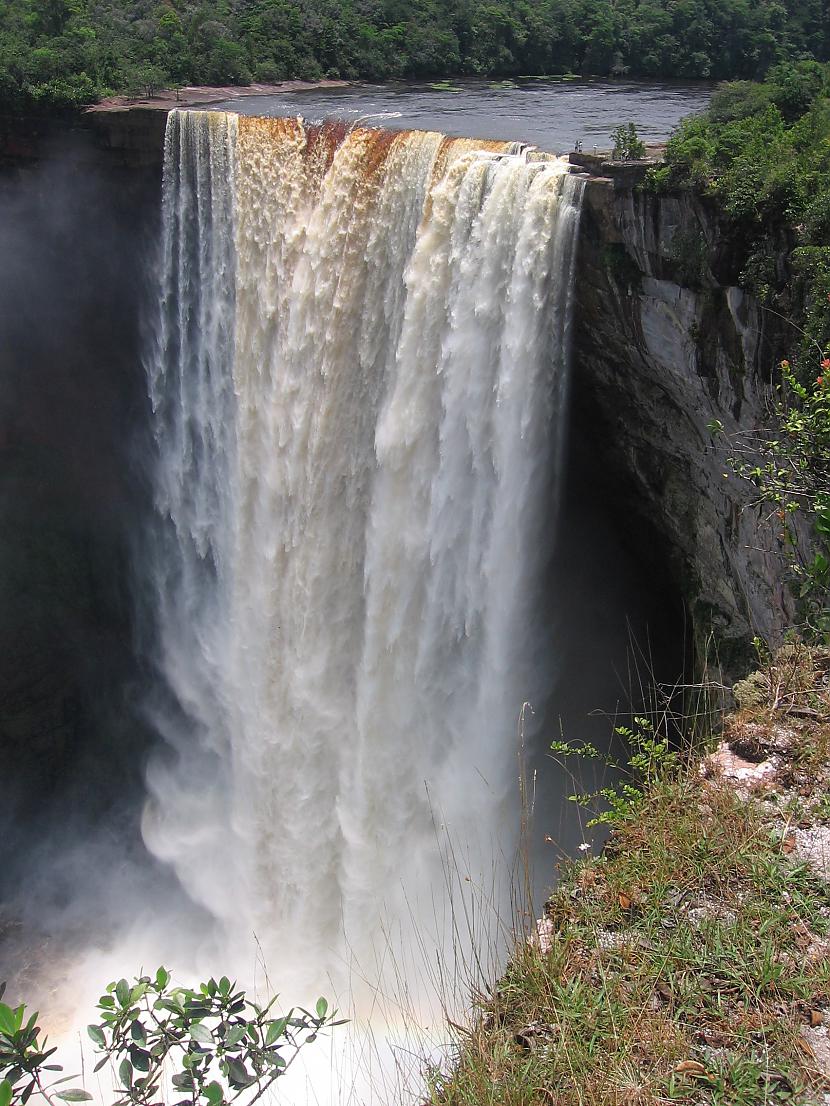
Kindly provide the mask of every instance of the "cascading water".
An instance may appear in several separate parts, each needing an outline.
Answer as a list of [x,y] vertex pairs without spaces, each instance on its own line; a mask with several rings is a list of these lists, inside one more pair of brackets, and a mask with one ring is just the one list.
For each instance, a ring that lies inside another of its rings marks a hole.
[[245,951],[254,931],[281,989],[342,986],[354,964],[366,977],[393,930],[405,944],[419,934],[446,935],[450,910],[441,842],[450,841],[457,880],[491,881],[495,863],[512,855],[519,820],[515,734],[522,703],[542,693],[551,666],[538,606],[566,403],[568,331],[581,184],[560,161],[504,144],[211,113],[180,111],[169,116],[164,169],[163,242],[159,321],[148,368],[158,454],[156,495],[160,521],[153,563],[160,666],[170,693],[155,718],[170,750],[149,765],[144,835],[151,850],[173,866],[187,892],[217,919],[226,949]]

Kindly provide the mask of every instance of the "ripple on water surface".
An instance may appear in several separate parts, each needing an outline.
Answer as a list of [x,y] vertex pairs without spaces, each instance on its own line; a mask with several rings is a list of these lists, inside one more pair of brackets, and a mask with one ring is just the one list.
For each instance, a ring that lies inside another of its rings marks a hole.
[[339,119],[390,128],[436,130],[447,134],[530,142],[556,154],[572,149],[578,139],[586,150],[610,148],[612,131],[620,124],[634,121],[645,143],[662,143],[682,118],[706,108],[713,88],[710,84],[651,83],[599,80],[547,80],[539,78],[515,83],[439,82],[433,85],[361,85],[232,99],[213,106],[249,115],[282,116],[302,115],[307,120]]

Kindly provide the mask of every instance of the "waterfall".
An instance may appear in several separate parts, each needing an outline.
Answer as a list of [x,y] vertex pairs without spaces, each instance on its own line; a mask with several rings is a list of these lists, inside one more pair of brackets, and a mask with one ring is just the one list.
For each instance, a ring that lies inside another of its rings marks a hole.
[[167,125],[163,190],[163,240],[157,327],[147,366],[155,432],[158,523],[151,560],[158,661],[166,692],[153,709],[164,744],[150,764],[143,831],[150,850],[173,867],[188,894],[212,914],[228,948],[238,948],[256,933],[280,988],[324,986],[380,956],[387,934],[442,933],[448,922],[446,840],[458,881],[480,887],[514,847],[518,821],[517,720],[524,701],[540,694],[552,664],[538,607],[564,434],[571,297],[582,183],[562,161],[508,144],[205,112],[173,111]]

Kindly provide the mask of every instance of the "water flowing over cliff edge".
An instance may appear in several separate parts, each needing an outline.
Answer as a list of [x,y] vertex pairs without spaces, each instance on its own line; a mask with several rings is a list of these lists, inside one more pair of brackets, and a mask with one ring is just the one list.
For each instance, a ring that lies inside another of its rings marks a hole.
[[[383,955],[453,936],[483,955],[484,915],[465,913],[487,872],[483,898],[503,907],[492,872],[508,866],[519,825],[515,725],[523,699],[535,703],[541,738],[583,736],[587,712],[619,702],[631,614],[663,638],[653,654],[669,682],[683,669],[684,611],[700,657],[712,629],[730,671],[740,675],[753,631],[774,637],[787,620],[779,559],[756,540],[757,514],[724,469],[706,424],[748,425],[760,417],[777,338],[759,306],[738,290],[719,213],[691,196],[655,196],[605,178],[569,178],[561,161],[507,144],[213,115],[173,115],[167,130],[162,253],[143,251],[157,230],[163,114],[134,110],[41,143],[0,178],[6,344],[0,353],[10,386],[1,436],[7,529],[3,641],[17,643],[23,626],[41,652],[7,649],[2,707],[0,974],[44,1008],[43,977],[126,934],[126,942],[84,974],[90,985],[157,960],[251,978],[253,933],[264,951],[272,983],[290,1003],[319,991],[364,1003]],[[568,852],[582,839],[558,818],[567,781],[552,775],[536,791],[550,807],[535,825]],[[709,254],[691,287],[678,262],[677,241],[694,236]],[[574,371],[564,373],[570,296],[573,300]],[[539,882],[552,882],[554,847],[540,847]],[[92,1007],[70,984],[58,997],[84,1009]],[[73,666],[41,646],[59,641]],[[139,347],[139,328],[150,319],[152,338]]]
[[544,542],[563,441],[574,260],[582,186],[563,163],[504,143],[452,140],[430,132],[398,133],[185,111],[170,113],[166,138],[159,324],[148,366],[158,457],[156,495],[159,520],[152,556],[160,670],[171,695],[155,703],[156,721],[169,746],[150,763],[143,835],[152,851],[173,866],[188,893],[211,912],[235,955],[246,952],[254,931],[282,988],[342,982],[355,967],[373,977],[389,932],[452,941],[443,847],[453,841],[452,879],[478,886],[511,859],[518,823],[515,732],[522,702],[544,692],[552,660],[538,612]]

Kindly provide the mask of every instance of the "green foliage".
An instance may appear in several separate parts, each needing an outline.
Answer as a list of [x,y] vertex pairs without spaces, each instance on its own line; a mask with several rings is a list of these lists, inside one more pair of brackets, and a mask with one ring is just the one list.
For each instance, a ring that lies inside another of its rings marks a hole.
[[[804,328],[803,339],[798,351],[799,361],[824,374],[815,354],[830,347],[830,244],[797,247],[792,253],[790,261],[797,282],[798,298],[802,309],[800,320]],[[830,189],[811,206],[818,222],[819,201],[824,201],[830,217]],[[819,240],[827,233],[820,224],[814,234]],[[815,375],[809,372],[808,379]]]
[[632,288],[639,290],[643,275],[639,266],[623,243],[610,242],[603,245],[601,256],[603,263],[607,268],[612,278],[625,288]]
[[825,247],[830,233],[830,66],[806,60],[776,64],[763,84],[736,82],[717,89],[707,113],[684,121],[667,144],[666,163],[651,174],[652,188],[691,188],[715,199],[725,219],[733,271],[724,274],[724,281],[737,281],[806,330],[809,340],[826,346],[829,334],[815,330],[809,317],[812,300],[824,301],[830,289],[826,267],[819,282],[813,265],[810,278],[793,284],[790,279],[795,247]]
[[622,161],[637,160],[645,157],[646,151],[644,143],[639,139],[636,126],[633,122],[616,127],[612,135],[613,141],[612,159]]
[[[479,993],[479,1016],[459,1032],[449,1063],[430,1072],[428,1102],[433,1106],[532,1106],[547,1102],[562,1106],[664,1106],[669,1101],[691,1106],[805,1106],[824,1091],[823,1077],[805,1043],[826,1015],[830,965],[824,951],[830,888],[815,869],[793,850],[793,825],[810,825],[810,811],[793,812],[788,804],[798,794],[819,793],[828,751],[827,727],[814,722],[795,732],[775,787],[790,779],[790,792],[767,791],[758,803],[707,766],[670,764],[665,772],[648,756],[639,769],[655,781],[635,807],[624,811],[602,852],[566,866],[530,939],[520,936],[501,980]],[[818,718],[827,716],[827,651],[789,648],[767,660],[767,697],[753,710],[725,720],[724,740],[738,742],[751,717],[753,732],[774,743],[789,706],[810,701]]]
[[658,732],[650,719],[640,716],[633,718],[633,726],[618,725],[614,729],[615,734],[624,741],[628,754],[626,762],[622,763],[613,757],[603,755],[595,746],[587,742],[554,741],[550,747],[552,752],[568,758],[576,757],[585,760],[601,760],[610,768],[623,774],[623,778],[613,785],[601,788],[593,792],[571,795],[569,800],[589,809],[600,808],[587,824],[588,829],[599,825],[620,826],[638,813],[648,791],[660,781],[669,777],[678,767],[677,753],[672,750],[667,736]]
[[[799,378],[796,367],[786,360],[781,363],[782,381],[772,413],[773,425],[769,430],[737,434],[728,439],[731,468],[757,488],[761,502],[772,506],[780,525],[806,632],[826,640],[830,637],[830,355],[820,351],[818,358],[818,376],[805,381]],[[806,519],[812,538],[808,551],[799,534],[799,522]],[[724,433],[723,424],[716,420],[708,427],[716,436]]]
[[708,269],[709,249],[705,238],[699,230],[679,228],[675,232],[671,240],[668,252],[675,269],[678,281],[688,287],[701,287],[704,283]]
[[[26,1017],[26,1006],[11,1007],[0,1001],[0,1103],[7,1106],[13,1101],[25,1104],[35,1091],[44,1091],[44,1083],[55,1077],[52,1073],[61,1071],[59,1065],[48,1062],[57,1050],[47,1047],[46,1039],[41,1040],[36,1013]],[[56,1096],[68,1101],[78,1101],[82,1099],[67,1099],[65,1095],[77,1093],[89,1097],[82,1091],[75,1092],[71,1091],[58,1092]],[[0,1000],[5,995],[4,983],[0,988]]]
[[[506,78],[531,73],[540,75],[578,73],[651,79],[671,77],[717,79],[754,77],[791,57],[829,57],[821,1],[761,0],[750,6],[743,0],[686,0],[670,4],[663,0],[411,0],[377,0],[371,4],[345,0],[320,0],[311,6],[302,0],[80,0],[3,0],[0,10],[0,109],[73,109],[112,91],[146,96],[162,85],[248,83],[252,80],[317,79],[324,76],[366,80],[421,79],[456,76]],[[810,91],[800,70],[781,79],[780,109],[796,113]]]
[[[172,986],[169,972],[160,967],[154,976],[140,976],[131,983],[124,978],[109,984],[98,1002],[99,1020],[86,1029],[100,1057],[94,1071],[109,1066],[117,1078],[117,1106],[157,1106],[167,1084],[191,1106],[226,1106],[243,1096],[248,1103],[258,1100],[283,1075],[302,1047],[313,1042],[322,1029],[340,1025],[324,998],[318,1000],[314,1013],[298,1008],[276,1017],[273,1011],[276,998],[261,1006],[247,998],[227,977],[202,983],[197,990]],[[25,1005],[11,1008],[0,1001],[0,1106],[8,1106],[12,1101],[24,1104],[36,1092],[54,1106],[58,1100],[70,1103],[90,1101],[93,1097],[83,1088],[65,1088],[76,1077],[63,1077],[61,1065],[48,1062],[56,1051],[41,1036],[36,1012],[27,1017]]]

